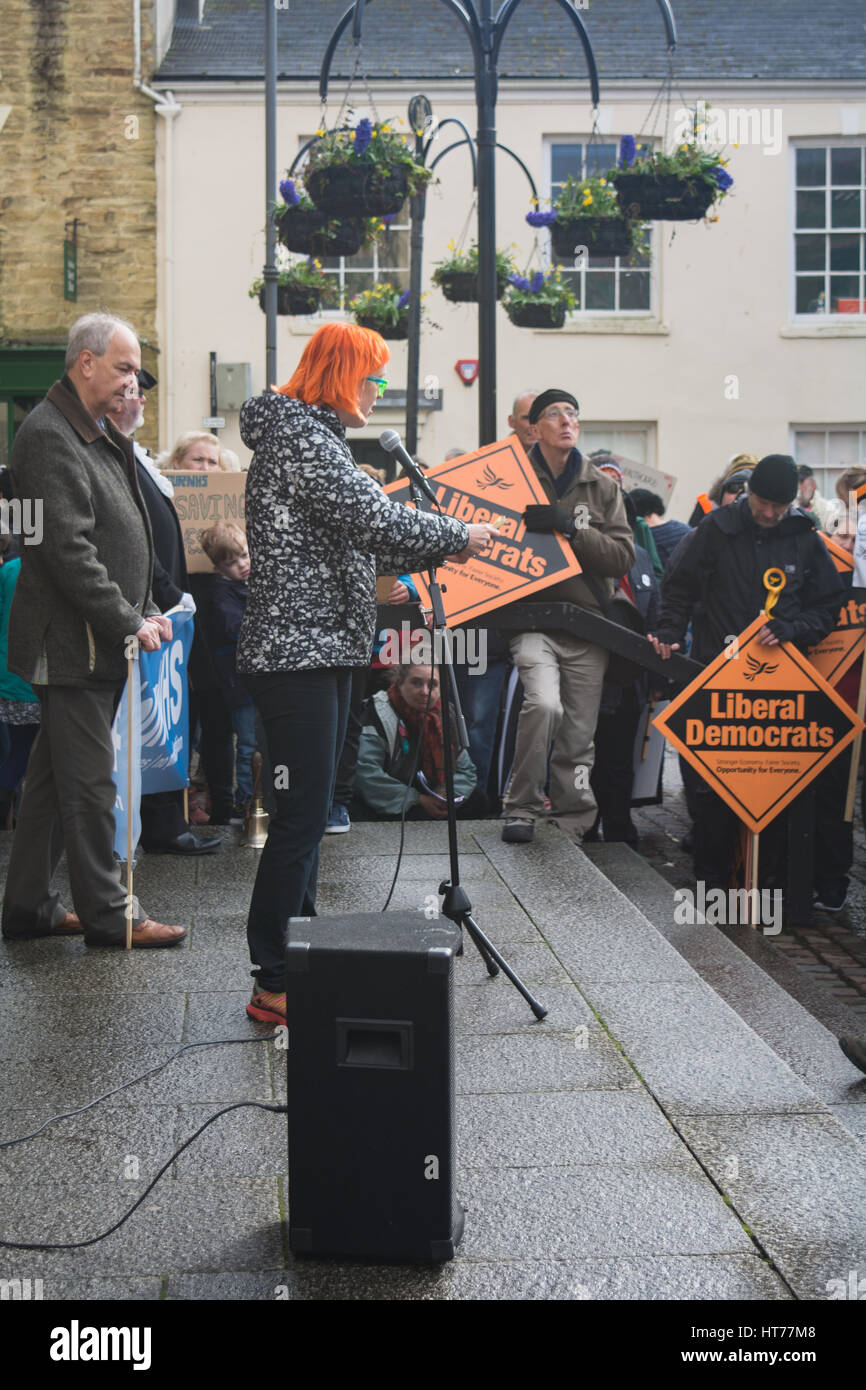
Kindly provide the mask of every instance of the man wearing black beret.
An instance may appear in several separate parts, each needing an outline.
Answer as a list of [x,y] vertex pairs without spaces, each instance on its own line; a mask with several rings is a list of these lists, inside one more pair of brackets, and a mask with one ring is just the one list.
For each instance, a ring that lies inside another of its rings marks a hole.
[[[799,483],[796,464],[791,456],[774,454],[762,458],[751,473],[748,493],[732,504],[712,511],[672,555],[662,583],[662,614],[658,632],[648,637],[663,659],[682,647],[689,621],[693,629],[692,658],[708,664],[762,612],[767,597],[763,577],[769,568],[781,569],[787,580],[777,599],[772,617],[759,632],[758,641],[770,648],[788,640],[803,651],[819,643],[835,627],[843,595],[841,581],[811,518],[794,505]],[[738,823],[731,809],[695,774],[683,773],[694,778],[694,860],[696,877],[711,886],[727,889]]]
[[[608,655],[604,649],[563,631],[516,632],[511,639],[511,653],[523,684],[524,696],[518,723],[512,776],[503,801],[503,841],[524,844],[533,838],[535,821],[546,814],[544,790],[549,775],[550,816],[578,841],[594,822],[597,809],[589,778],[594,759],[594,737]],[[557,532],[569,539],[583,572],[545,590],[536,597],[543,602],[568,602],[604,615],[618,582],[635,561],[634,545],[620,488],[578,452],[579,408],[573,393],[551,387],[534,398],[528,416],[537,438],[528,455],[549,502],[527,507],[523,519],[528,531]]]

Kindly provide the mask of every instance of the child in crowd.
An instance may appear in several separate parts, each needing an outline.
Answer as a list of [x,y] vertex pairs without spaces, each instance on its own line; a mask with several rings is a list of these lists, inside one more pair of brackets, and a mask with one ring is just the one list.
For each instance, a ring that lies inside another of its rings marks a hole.
[[250,570],[250,560],[245,535],[239,527],[229,522],[219,522],[206,529],[199,538],[202,548],[215,567],[208,608],[209,639],[218,675],[231,711],[232,725],[237,738],[235,803],[232,814],[232,823],[243,823],[252,797],[251,759],[256,750],[255,711],[251,698],[237,675],[235,659],[239,633],[248,598],[247,580]]

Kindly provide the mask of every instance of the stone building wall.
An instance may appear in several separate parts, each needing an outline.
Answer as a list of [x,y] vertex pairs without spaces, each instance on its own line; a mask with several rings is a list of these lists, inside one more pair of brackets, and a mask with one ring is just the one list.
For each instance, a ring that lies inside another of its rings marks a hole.
[[[71,323],[82,313],[104,308],[131,320],[142,339],[143,363],[159,377],[156,347],[156,237],[155,116],[152,101],[134,88],[133,0],[87,0],[83,6],[68,0],[4,0],[0,39],[0,105],[12,107],[0,133],[0,344],[62,344]],[[73,302],[63,298],[65,224],[78,217],[78,299]],[[142,18],[143,75],[146,81],[151,69],[152,31],[146,4]],[[149,410],[149,432],[155,439],[156,403]]]

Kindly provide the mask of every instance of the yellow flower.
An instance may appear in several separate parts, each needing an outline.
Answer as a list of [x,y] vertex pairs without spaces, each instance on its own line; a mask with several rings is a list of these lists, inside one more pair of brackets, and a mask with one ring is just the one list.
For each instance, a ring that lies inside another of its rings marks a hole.
[[688,147],[688,145],[683,143],[680,147],[681,151],[687,151]]
[[325,132],[324,129],[317,129],[316,134],[319,137],[324,136]]
[[607,186],[607,182],[603,177],[601,180],[601,184],[602,188]]
[[390,126],[386,124],[381,127],[383,133],[390,133]]
[[371,133],[371,138],[376,138],[378,134],[378,130],[377,129],[373,129]]

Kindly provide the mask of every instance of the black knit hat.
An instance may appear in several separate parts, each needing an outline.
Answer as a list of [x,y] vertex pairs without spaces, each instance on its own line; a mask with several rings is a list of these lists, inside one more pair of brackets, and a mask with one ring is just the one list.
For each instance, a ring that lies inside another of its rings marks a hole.
[[556,388],[551,388],[544,391],[534,399],[529,411],[529,423],[533,425],[537,422],[544,410],[556,403],[564,402],[570,404],[575,410],[579,411],[578,401],[572,394],[567,391]]
[[751,493],[764,500],[779,503],[791,503],[797,495],[799,484],[796,464],[793,458],[787,455],[772,454],[761,459],[752,472],[749,481],[749,489]]

